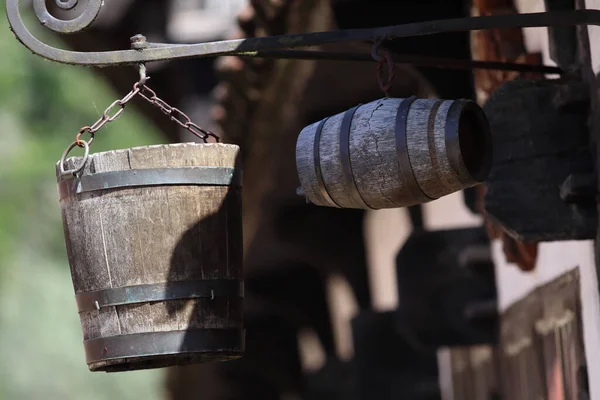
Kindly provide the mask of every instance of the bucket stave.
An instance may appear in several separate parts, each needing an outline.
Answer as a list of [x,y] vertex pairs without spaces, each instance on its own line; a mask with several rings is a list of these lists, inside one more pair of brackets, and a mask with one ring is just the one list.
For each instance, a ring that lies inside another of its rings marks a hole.
[[417,99],[413,97],[405,99],[387,98],[359,106],[313,124],[303,129],[298,138],[296,149],[296,163],[302,191],[309,201],[317,205],[345,208],[374,209],[403,207],[427,202],[480,183],[489,175],[492,162],[492,140],[488,122],[482,109],[475,102],[463,100]]
[[[234,359],[242,355],[244,348],[242,312],[243,288],[242,273],[241,173],[236,164],[240,148],[230,144],[185,144],[150,146],[92,154],[79,178],[65,179],[58,174],[60,200],[68,255],[84,339],[87,362],[90,370],[111,372],[164,367],[193,363]],[[73,158],[66,161],[68,169],[80,164],[81,159]]]

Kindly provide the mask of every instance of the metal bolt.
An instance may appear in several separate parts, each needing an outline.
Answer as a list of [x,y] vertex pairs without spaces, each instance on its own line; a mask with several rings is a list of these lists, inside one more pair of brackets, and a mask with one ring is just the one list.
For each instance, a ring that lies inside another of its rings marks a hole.
[[146,38],[144,35],[140,34],[136,34],[136,35],[130,38],[131,44],[132,49],[139,50],[141,50],[148,47],[148,43]]

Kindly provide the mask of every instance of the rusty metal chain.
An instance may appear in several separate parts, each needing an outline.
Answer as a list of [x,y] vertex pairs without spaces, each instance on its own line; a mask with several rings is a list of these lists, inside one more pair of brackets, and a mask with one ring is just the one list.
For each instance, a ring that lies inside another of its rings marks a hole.
[[123,112],[127,103],[129,102],[139,93],[140,89],[134,86],[133,90],[129,92],[126,96],[119,100],[114,101],[104,112],[102,116],[93,125],[82,127],[76,137],[75,142],[81,148],[85,147],[81,138],[84,134],[89,133],[91,137],[87,143],[90,146],[94,140],[96,132],[103,128],[107,124],[117,119]]
[[[207,143],[209,138],[213,138],[216,142],[220,142],[220,137],[214,133],[204,129],[196,124],[182,111],[170,105],[158,97],[155,92],[146,85],[146,81],[149,79],[146,74],[146,69],[144,65],[140,65],[140,80],[134,84],[133,89],[123,98],[115,101],[107,108],[99,119],[92,126],[85,126],[81,128],[76,136],[75,141],[66,149],[61,158],[60,163],[60,170],[63,177],[71,175],[75,176],[82,172],[89,157],[89,150],[95,138],[95,134],[110,122],[116,120],[124,111],[126,105],[138,95],[145,100],[158,108],[164,113],[173,121]],[[79,166],[70,170],[65,169],[65,163],[67,155],[76,147],[84,148],[85,153]],[[82,140],[82,136],[89,133],[90,137],[88,141]]]
[[158,108],[174,122],[176,123],[201,139],[206,143],[211,137],[218,142],[221,142],[219,136],[212,132],[202,128],[193,122],[185,113],[178,109],[171,106],[163,100],[159,98],[153,90],[140,81],[134,85],[134,90],[136,90],[140,97]]
[[[395,74],[395,65],[390,54],[386,49],[382,49],[383,56],[379,56],[379,51],[383,40],[378,40],[374,45],[372,49],[372,56],[377,62],[377,69],[378,81],[380,88],[384,93],[386,97],[389,97],[389,93],[392,87]],[[384,76],[383,72],[386,64],[388,68],[388,77],[386,82],[383,77]]]

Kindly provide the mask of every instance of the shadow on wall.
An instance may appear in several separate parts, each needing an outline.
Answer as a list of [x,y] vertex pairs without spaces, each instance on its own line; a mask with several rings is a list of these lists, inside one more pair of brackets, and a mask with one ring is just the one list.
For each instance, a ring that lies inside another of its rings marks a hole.
[[[298,391],[300,387],[301,371],[297,340],[297,328],[291,320],[297,319],[287,306],[292,305],[298,288],[319,290],[320,277],[301,267],[292,279],[285,273],[248,279],[246,299],[239,295],[244,292],[239,290],[243,275],[242,266],[243,258],[241,188],[206,188],[206,198],[198,200],[216,204],[214,210],[186,231],[175,246],[170,262],[168,296],[177,298],[180,282],[203,282],[210,286],[205,297],[192,300],[174,300],[167,303],[168,316],[176,321],[177,329],[186,332],[179,348],[179,354],[157,361],[186,367],[173,368],[168,376],[167,389],[170,399],[197,399],[201,392],[202,399],[241,398],[280,399],[282,384],[287,390]],[[324,294],[319,309],[328,314]],[[239,156],[236,162],[236,175],[241,173]],[[236,360],[245,350],[244,358]],[[239,174],[232,179],[241,179]]]
[[[362,234],[362,211],[328,209],[309,205],[288,210],[281,221],[287,221],[286,232],[302,232],[318,234],[308,247],[297,244],[287,259],[275,259],[273,264],[257,266],[263,253],[270,248],[268,241],[262,240],[259,232],[249,250],[250,257],[249,268],[242,274],[242,240],[241,189],[230,188],[227,193],[216,188],[214,192],[207,192],[207,202],[219,199],[215,210],[191,227],[181,236],[172,254],[168,279],[170,297],[176,297],[179,283],[210,280],[216,296],[190,300],[172,300],[167,303],[169,317],[177,320],[177,330],[187,330],[175,362],[178,366],[236,359],[241,348],[240,335],[242,331],[242,298],[234,294],[218,295],[224,283],[239,283],[243,275],[246,282],[246,296],[244,300],[244,324],[246,329],[246,347],[244,358],[223,363],[204,364],[172,369],[168,377],[167,389],[172,399],[196,399],[201,392],[204,400],[221,398],[236,399],[279,399],[283,393],[302,393],[304,380],[298,346],[298,333],[304,329],[315,330],[329,359],[335,358],[335,348],[327,298],[326,280],[328,273],[319,266],[335,259],[335,253],[349,253],[344,259],[350,261],[353,255],[358,255],[356,262],[364,269],[364,252]],[[368,282],[365,277],[359,285],[363,287],[364,306],[369,307]],[[326,253],[317,242],[327,242],[328,233],[334,246]],[[301,241],[302,237],[286,237],[293,242]],[[314,229],[325,224],[327,229]]]

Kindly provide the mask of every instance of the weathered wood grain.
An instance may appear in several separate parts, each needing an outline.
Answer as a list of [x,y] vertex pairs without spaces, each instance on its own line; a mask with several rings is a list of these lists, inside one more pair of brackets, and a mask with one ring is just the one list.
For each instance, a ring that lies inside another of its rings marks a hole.
[[527,400],[537,398],[579,398],[587,392],[585,385],[581,380],[581,376],[585,369],[585,356],[581,314],[580,281],[579,269],[575,268],[540,287],[509,307],[502,316],[500,353],[501,394],[503,398]]
[[[597,210],[593,201],[570,204],[561,199],[561,187],[570,175],[594,174],[594,164],[589,145],[587,105],[579,103],[571,93],[576,94],[581,86],[577,81],[561,80],[532,80],[520,79],[505,83],[492,95],[484,107],[494,133],[494,167],[486,183],[485,207],[487,214],[511,236],[528,243],[549,241],[593,239],[596,235]],[[515,206],[514,199],[519,199],[519,205]]]
[[[354,115],[350,129],[350,161],[354,182],[360,195],[369,208],[377,209],[402,207],[422,203],[424,199],[435,199],[477,184],[486,177],[491,166],[491,135],[484,115],[474,103],[465,100],[449,101],[433,99],[417,99],[411,103],[406,122],[406,133],[405,144],[410,170],[404,170],[401,163],[402,151],[398,149],[397,124],[398,108],[406,99],[386,98],[360,106]],[[347,208],[366,208],[354,200],[344,178],[340,146],[340,131],[345,113],[340,113],[326,120],[322,129],[317,152],[323,186],[319,182],[319,172],[315,164],[315,138],[320,121],[309,126],[300,133],[296,148],[296,160],[300,182],[308,200],[318,205]],[[415,191],[422,193],[420,197],[414,195]],[[451,107],[459,113],[451,112]],[[324,195],[324,190],[330,198]]]
[[[242,280],[241,188],[227,186],[154,186],[106,190],[81,194],[61,200],[64,228],[75,293],[80,293],[136,285],[205,280]],[[188,331],[204,329],[242,329],[242,298],[234,296],[166,301],[110,307],[80,313],[84,340],[120,335],[153,332]],[[82,175],[105,172],[154,168],[168,168],[193,166],[236,167],[239,148],[232,144],[185,144],[152,146],[105,152],[92,155]],[[90,370],[135,369],[180,364],[211,359],[227,359],[241,356],[242,348],[215,349],[211,352],[200,354],[183,353],[153,358],[147,357],[117,359],[89,364]],[[69,168],[80,159],[68,159]]]

